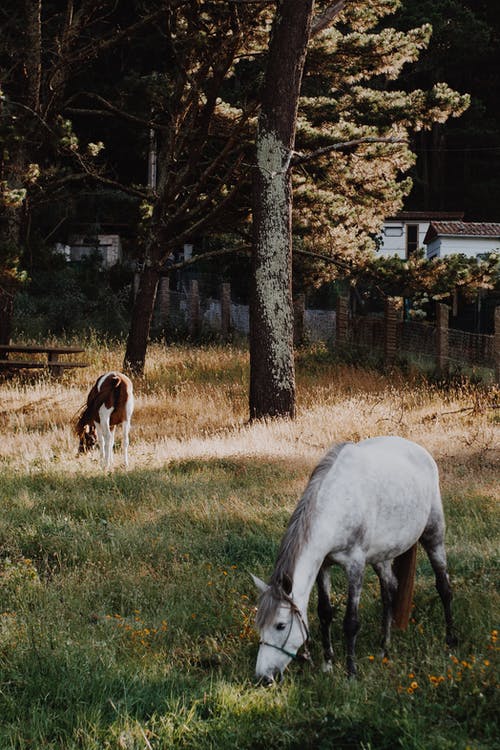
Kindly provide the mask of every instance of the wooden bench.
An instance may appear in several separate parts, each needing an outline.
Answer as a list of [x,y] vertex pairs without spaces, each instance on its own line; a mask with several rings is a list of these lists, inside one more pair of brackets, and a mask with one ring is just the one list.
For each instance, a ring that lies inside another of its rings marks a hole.
[[[83,353],[85,349],[77,347],[63,347],[45,346],[37,345],[31,346],[12,344],[4,345],[0,344],[0,371],[31,369],[48,369],[50,373],[56,376],[60,376],[65,369],[81,367],[87,367],[89,363],[78,361],[60,359],[61,355],[73,355]],[[42,358],[19,358],[13,359],[9,357],[9,353],[25,355],[46,355]]]

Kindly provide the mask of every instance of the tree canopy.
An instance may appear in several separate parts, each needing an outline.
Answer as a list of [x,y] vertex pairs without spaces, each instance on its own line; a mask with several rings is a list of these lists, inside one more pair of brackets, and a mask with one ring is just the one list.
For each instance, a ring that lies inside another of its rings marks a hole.
[[[142,269],[142,282],[132,320],[127,357],[140,365],[144,362],[151,312],[160,271],[171,250],[221,233],[232,238],[232,247],[249,246],[253,149],[275,5],[271,3],[168,2],[164,0],[126,4],[43,0],[20,7],[12,0],[6,0],[0,12],[4,31],[0,44],[2,83],[0,134],[3,142],[0,179],[3,208],[0,230],[2,288],[9,300],[42,246],[67,239],[76,224],[125,226]],[[480,175],[475,145],[481,136],[498,149],[497,99],[493,64],[498,56],[498,14],[490,0],[478,7],[470,0],[441,0],[437,3],[389,0],[316,2],[298,110],[296,137],[289,164],[293,171],[294,210],[293,219],[296,272],[315,284],[332,277],[335,264],[311,260],[311,253],[366,268],[363,252],[373,248],[383,217],[396,211],[406,199],[415,207],[437,205],[452,208],[458,190],[457,164],[444,149],[459,143],[464,175]],[[147,185],[147,162],[152,150],[156,152],[157,180]],[[499,173],[490,170],[489,194]],[[286,87],[276,89],[276,103],[286,94]],[[473,105],[467,110],[469,88]]]

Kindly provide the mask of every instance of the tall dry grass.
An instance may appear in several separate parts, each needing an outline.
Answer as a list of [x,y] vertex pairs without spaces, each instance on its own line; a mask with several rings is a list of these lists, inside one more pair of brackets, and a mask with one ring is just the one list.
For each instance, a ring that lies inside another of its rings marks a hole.
[[[232,456],[277,457],[306,464],[313,463],[332,443],[392,433],[420,442],[437,458],[446,479],[458,486],[477,465],[484,468],[476,482],[490,482],[489,467],[495,467],[499,454],[498,389],[457,383],[444,388],[395,372],[387,375],[317,359],[316,355],[299,357],[297,368],[297,419],[248,423],[248,353],[238,348],[213,346],[197,347],[151,345],[144,377],[135,379],[136,408],[133,420],[131,456],[132,466],[156,468],[174,460]],[[24,379],[3,380],[0,384],[0,461],[29,468],[47,465],[65,472],[98,472],[96,457],[77,458],[70,420],[84,402],[89,388],[101,373],[120,368],[123,352],[119,345],[92,346],[87,353],[92,365],[87,369],[67,372],[61,381],[32,375]]]

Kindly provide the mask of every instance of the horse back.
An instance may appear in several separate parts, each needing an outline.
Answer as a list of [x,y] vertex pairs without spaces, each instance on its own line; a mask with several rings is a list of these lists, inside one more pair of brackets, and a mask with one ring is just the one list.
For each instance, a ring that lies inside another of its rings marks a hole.
[[390,436],[370,439],[345,446],[326,477],[319,494],[320,505],[325,513],[323,529],[329,528],[335,537],[332,551],[334,558],[337,545],[340,557],[358,547],[369,564],[393,558],[409,549],[432,523],[444,528],[437,467],[432,457],[422,446],[402,438]]
[[101,401],[100,406],[104,405],[110,412],[110,426],[115,426],[130,420],[133,409],[133,388],[131,380],[126,376],[121,373],[113,372],[101,379],[100,385]]
[[89,392],[85,409],[80,419],[88,424],[101,421],[101,410],[103,406],[109,413],[110,426],[115,426],[130,419],[133,409],[133,388],[131,380],[124,374],[117,372],[111,372],[99,377]]

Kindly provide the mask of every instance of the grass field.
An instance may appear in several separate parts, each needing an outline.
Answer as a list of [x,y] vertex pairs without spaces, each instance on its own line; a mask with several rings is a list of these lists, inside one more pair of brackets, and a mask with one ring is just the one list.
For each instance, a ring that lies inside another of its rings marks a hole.
[[[382,750],[489,750],[498,747],[498,667],[499,431],[498,392],[464,384],[442,388],[395,374],[383,375],[333,363],[322,349],[303,351],[297,357],[298,413],[297,420],[247,424],[248,354],[236,348],[151,347],[145,377],[135,381],[136,409],[132,426],[129,471],[122,470],[119,444],[113,473],[102,473],[95,454],[78,458],[70,423],[97,374],[121,366],[121,347],[89,344],[90,369],[65,375],[62,381],[16,379],[0,382],[0,748],[157,750],[161,748],[292,748]],[[431,451],[439,464],[448,525],[447,542],[459,644],[452,653],[444,647],[443,619],[429,565],[419,552],[415,605],[408,631],[395,633],[390,661],[378,656],[380,605],[376,578],[368,571],[362,599],[362,627],[357,646],[359,679],[346,681],[341,634],[345,589],[342,571],[333,571],[335,665],[333,675],[321,673],[318,625],[311,598],[312,653],[316,668],[291,665],[282,684],[266,690],[252,685],[257,643],[253,622],[256,598],[248,573],[269,577],[283,529],[315,463],[333,442],[393,433],[418,441]]]

